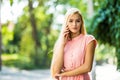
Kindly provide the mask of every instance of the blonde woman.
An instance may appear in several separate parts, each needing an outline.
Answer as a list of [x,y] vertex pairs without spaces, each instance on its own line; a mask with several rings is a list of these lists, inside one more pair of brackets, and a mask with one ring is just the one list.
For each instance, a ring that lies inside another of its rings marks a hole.
[[61,32],[58,39],[55,44],[54,48],[52,61],[51,64],[51,74],[53,78],[53,80],[90,80],[90,78],[88,72],[90,72],[92,68],[93,61],[95,48],[96,46],[96,40],[92,35],[88,35],[84,26],[84,23],[83,18],[78,8],[72,8],[68,10],[65,16],[64,24],[63,24]]

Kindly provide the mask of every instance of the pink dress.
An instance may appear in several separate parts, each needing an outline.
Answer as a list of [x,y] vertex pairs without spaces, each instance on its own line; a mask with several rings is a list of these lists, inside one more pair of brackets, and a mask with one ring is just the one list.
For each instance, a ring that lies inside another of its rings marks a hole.
[[[64,67],[66,71],[68,70],[72,70],[80,66],[84,63],[84,58],[86,50],[86,46],[93,40],[94,40],[96,44],[96,39],[91,35],[86,35],[80,34],[80,35],[74,38],[70,41],[68,41],[64,49]],[[67,77],[62,77],[61,80],[90,80],[89,74],[87,73],[84,74],[75,76]]]

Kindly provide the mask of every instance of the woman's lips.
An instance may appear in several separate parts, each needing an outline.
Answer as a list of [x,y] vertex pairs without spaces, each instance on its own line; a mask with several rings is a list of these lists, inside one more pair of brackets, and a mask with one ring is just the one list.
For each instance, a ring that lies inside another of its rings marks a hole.
[[71,28],[74,29],[78,29],[76,28]]

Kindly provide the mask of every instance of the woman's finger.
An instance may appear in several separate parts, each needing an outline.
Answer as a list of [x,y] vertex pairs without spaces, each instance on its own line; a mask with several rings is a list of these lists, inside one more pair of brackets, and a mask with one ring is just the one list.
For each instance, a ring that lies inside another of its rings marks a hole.
[[57,74],[54,76],[59,77],[61,76],[61,74]]
[[69,29],[70,28],[66,27],[63,32],[69,31]]
[[69,33],[70,32],[66,32],[62,35],[65,37],[67,37],[67,36]]
[[69,30],[64,30],[64,32],[62,33],[69,32]]

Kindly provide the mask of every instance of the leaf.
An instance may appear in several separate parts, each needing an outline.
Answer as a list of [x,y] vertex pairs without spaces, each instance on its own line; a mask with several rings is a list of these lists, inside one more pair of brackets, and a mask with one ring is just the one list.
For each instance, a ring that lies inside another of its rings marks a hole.
[[13,3],[13,0],[9,0],[10,2],[11,7]]

